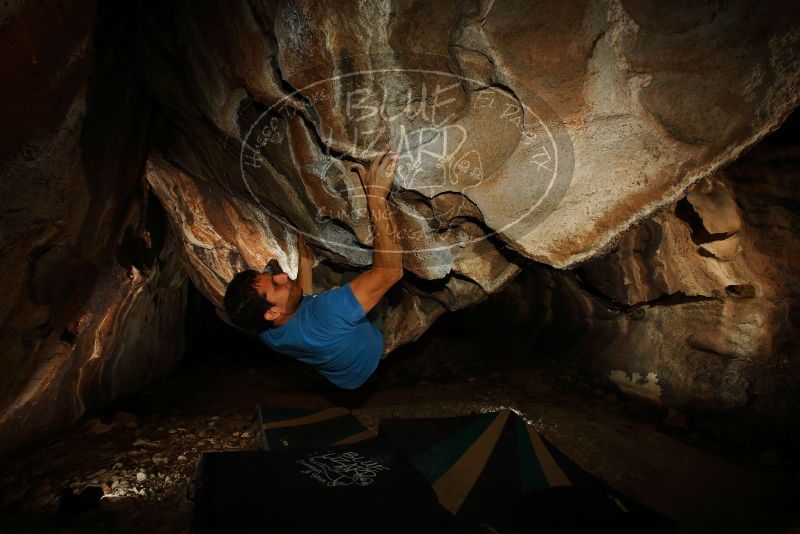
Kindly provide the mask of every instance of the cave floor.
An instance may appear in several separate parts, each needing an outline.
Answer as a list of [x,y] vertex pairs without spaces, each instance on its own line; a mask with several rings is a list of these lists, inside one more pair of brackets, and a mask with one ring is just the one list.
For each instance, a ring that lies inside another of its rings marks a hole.
[[[800,523],[796,498],[800,491],[797,473],[790,464],[765,465],[728,444],[707,440],[675,417],[665,422],[660,411],[590,387],[544,363],[533,367],[464,356],[453,359],[449,340],[433,340],[417,350],[412,347],[382,364],[381,374],[368,388],[349,393],[329,386],[311,370],[274,356],[261,359],[218,357],[185,364],[169,378],[101,413],[93,414],[54,441],[27,452],[2,469],[0,531],[119,532],[187,532],[192,509],[187,497],[199,452],[256,448],[251,418],[254,404],[293,407],[347,405],[366,426],[375,430],[383,417],[440,417],[511,406],[520,412],[545,436],[580,465],[624,493],[676,520],[682,532],[783,532]],[[58,514],[58,496],[66,488],[79,492],[88,486],[99,486],[113,497],[81,513]]]

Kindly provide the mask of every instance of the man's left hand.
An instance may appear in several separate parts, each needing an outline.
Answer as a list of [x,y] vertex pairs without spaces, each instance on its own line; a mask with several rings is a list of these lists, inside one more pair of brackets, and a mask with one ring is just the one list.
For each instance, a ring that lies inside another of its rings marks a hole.
[[314,256],[313,250],[307,243],[302,235],[297,235],[297,248],[299,257],[303,259],[309,260],[313,260]]

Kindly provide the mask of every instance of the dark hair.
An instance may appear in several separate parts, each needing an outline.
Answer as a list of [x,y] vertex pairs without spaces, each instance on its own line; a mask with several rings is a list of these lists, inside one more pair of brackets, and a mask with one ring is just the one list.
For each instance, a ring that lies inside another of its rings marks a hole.
[[256,277],[259,273],[254,270],[246,270],[236,274],[228,285],[224,298],[224,305],[230,319],[238,326],[257,332],[261,332],[272,327],[272,323],[265,319],[264,315],[272,306],[254,287]]

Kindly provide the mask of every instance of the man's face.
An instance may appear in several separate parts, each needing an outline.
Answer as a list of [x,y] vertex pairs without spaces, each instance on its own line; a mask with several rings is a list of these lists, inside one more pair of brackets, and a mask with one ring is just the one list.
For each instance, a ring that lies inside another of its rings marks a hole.
[[297,281],[290,279],[286,273],[280,273],[272,275],[265,273],[260,273],[256,278],[253,287],[273,306],[266,312],[265,319],[272,322],[282,316],[291,315],[298,308],[302,295],[302,289]]

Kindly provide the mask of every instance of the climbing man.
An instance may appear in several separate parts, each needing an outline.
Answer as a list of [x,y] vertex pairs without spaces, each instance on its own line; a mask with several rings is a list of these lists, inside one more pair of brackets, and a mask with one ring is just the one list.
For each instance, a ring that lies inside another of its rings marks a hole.
[[384,339],[381,330],[366,317],[384,295],[403,276],[402,253],[392,213],[389,208],[387,198],[392,186],[398,156],[387,144],[372,161],[368,170],[362,164],[350,163],[350,170],[357,172],[365,193],[374,235],[372,264],[370,268],[342,286],[317,294],[312,291],[312,251],[302,238],[298,237],[299,266],[297,279],[293,280],[282,271],[276,260],[270,260],[263,273],[248,269],[236,274],[228,286],[224,299],[225,310],[235,324],[258,333],[261,339],[272,349],[312,366],[333,384],[345,389],[355,389],[362,385],[376,369],[384,351]]

